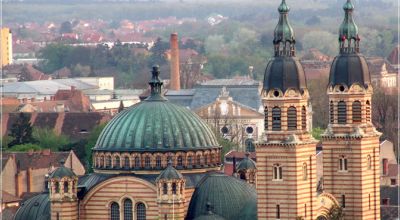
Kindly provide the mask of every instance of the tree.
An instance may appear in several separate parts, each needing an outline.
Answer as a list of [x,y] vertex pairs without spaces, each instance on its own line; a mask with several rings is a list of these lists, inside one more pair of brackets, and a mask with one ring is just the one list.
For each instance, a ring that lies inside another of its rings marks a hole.
[[205,41],[205,52],[208,54],[219,54],[224,47],[225,43],[224,37],[221,35],[209,35]]
[[157,39],[154,45],[150,50],[151,54],[148,61],[148,67],[150,68],[155,65],[163,65],[167,63],[165,56],[165,53],[168,48],[169,50],[169,44],[161,39],[162,38],[157,38]]
[[327,219],[332,220],[343,220],[344,218],[344,213],[342,208],[337,205],[333,205],[329,210],[327,214]]
[[72,26],[71,22],[67,21],[66,21],[62,23],[61,22],[60,30],[60,34],[67,33],[72,33],[72,31],[73,33]]
[[31,143],[25,143],[27,144],[15,145],[13,146],[6,151],[13,152],[26,152],[30,150],[36,151],[39,150],[43,149],[39,146],[39,145]]
[[19,145],[27,143],[32,143],[34,140],[32,136],[32,127],[30,122],[30,118],[27,114],[21,113],[20,113],[16,121],[12,126],[10,130],[10,136],[14,138],[14,140],[10,142],[9,147],[16,145]]
[[85,160],[81,160],[86,167],[86,170],[89,172],[93,171],[92,170],[93,161],[92,160],[92,149],[95,145],[100,134],[104,128],[107,124],[106,123],[102,123],[104,124],[97,125],[91,132],[89,137],[88,138],[84,148],[86,157]]
[[328,124],[328,120],[329,110],[328,105],[329,107],[329,100],[326,91],[326,87],[320,85],[327,85],[328,83],[328,77],[323,76],[322,78],[308,80],[308,88],[310,95],[310,99],[313,111],[313,127],[315,127],[326,128]]
[[60,134],[61,135],[56,134],[54,130],[53,129],[45,128],[34,128],[33,131],[33,137],[36,142],[41,148],[46,149],[50,149],[53,151],[57,151],[61,149],[65,145],[69,144],[70,142],[67,136]]
[[324,53],[330,56],[335,56],[338,52],[338,38],[336,35],[326,31],[311,31],[303,35],[302,41],[303,51],[307,51],[310,49],[315,48]]

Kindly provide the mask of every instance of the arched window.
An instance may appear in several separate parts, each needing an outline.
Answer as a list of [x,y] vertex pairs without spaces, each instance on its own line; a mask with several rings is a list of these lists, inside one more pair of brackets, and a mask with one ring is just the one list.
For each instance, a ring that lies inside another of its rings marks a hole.
[[146,220],[146,208],[144,204],[145,203],[137,203],[136,208],[136,214],[137,212],[136,220]]
[[140,168],[140,159],[137,155],[135,158],[135,168]]
[[176,183],[172,183],[172,193],[175,194],[176,194],[177,190],[177,186]]
[[167,164],[171,162],[172,165],[174,165],[174,161],[172,156],[168,156],[167,159]]
[[127,157],[124,157],[124,168],[126,169],[130,168],[130,162],[129,157],[125,156]]
[[275,164],[273,167],[273,179],[276,180],[282,180],[282,168],[279,164]]
[[183,161],[182,156],[178,156],[177,161],[178,165],[177,163],[178,166],[183,166]]
[[148,157],[147,155],[145,158],[145,168],[148,168],[146,169],[151,168],[150,159],[149,155]]
[[55,192],[58,193],[60,192],[60,185],[58,181],[56,181],[55,184]]
[[163,183],[163,194],[167,194],[168,192],[168,187],[167,183]]
[[125,199],[124,204],[124,220],[133,220],[132,203],[133,202],[129,199]]
[[69,185],[67,181],[65,181],[64,184],[64,193],[68,193],[69,191]]
[[110,214],[111,216],[110,215],[111,218],[109,219],[114,220],[119,220],[120,218],[119,207],[118,203],[114,202],[112,203],[110,208],[111,208]]
[[276,205],[276,219],[280,219],[280,205]]
[[188,166],[192,166],[192,156],[191,155],[187,157],[187,164]]
[[367,101],[366,102],[366,120],[367,122],[371,122],[371,108],[369,100]]
[[330,107],[329,105],[330,111],[329,109],[330,114],[330,118],[328,119],[330,119],[330,123],[334,123],[334,105],[333,101],[330,101]]
[[201,165],[201,156],[199,155],[197,155],[196,160],[197,165]]
[[266,106],[264,110],[264,118],[265,116],[264,120],[264,124],[265,130],[268,130],[268,107]]
[[119,168],[120,166],[120,158],[121,157],[117,156],[115,158],[114,166],[115,168]]
[[100,167],[104,167],[104,156],[101,156],[100,159]]
[[204,164],[207,165],[209,160],[208,159],[209,155],[207,154],[205,154],[204,157]]
[[352,105],[352,116],[353,122],[361,122],[361,102],[359,101],[354,101]]
[[341,205],[343,209],[344,208],[346,207],[345,195],[342,195],[342,200],[341,203],[342,201]]
[[383,175],[387,175],[388,173],[388,164],[389,166],[388,161],[388,159],[384,158],[382,161],[382,173]]
[[156,168],[160,169],[161,167],[161,156],[156,156]]
[[296,130],[297,128],[297,115],[296,108],[292,106],[288,108],[287,116],[288,124],[288,130]]
[[339,170],[342,171],[346,171],[348,170],[347,163],[347,158],[345,156],[341,156],[339,160]]
[[106,168],[111,168],[111,156],[109,155],[107,156],[106,157]]
[[281,129],[281,111],[279,107],[274,107],[272,110],[272,130],[275,131],[280,131]]
[[301,111],[302,119],[302,129],[305,130],[307,129],[307,114],[306,107],[304,106],[302,106],[302,113]]
[[367,157],[367,169],[370,170],[371,168],[371,157],[369,154]]
[[240,171],[239,174],[240,179],[245,180],[246,180],[246,176],[244,172],[242,171]]
[[347,120],[347,110],[346,103],[343,101],[339,101],[338,104],[338,123],[341,124],[346,124]]
[[307,165],[305,162],[303,165],[303,180],[307,180],[308,176],[307,169]]

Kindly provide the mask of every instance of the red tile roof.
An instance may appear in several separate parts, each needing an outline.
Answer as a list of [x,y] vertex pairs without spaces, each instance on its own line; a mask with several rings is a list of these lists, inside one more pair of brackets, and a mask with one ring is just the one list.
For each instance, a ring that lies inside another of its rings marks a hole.
[[3,190],[1,191],[2,195],[2,203],[6,203],[17,202],[21,200],[21,199]]
[[68,157],[70,153],[71,152],[53,152],[49,150],[42,150],[42,151],[20,152],[4,152],[3,155],[3,159],[10,157],[15,157],[15,159],[17,166],[19,170],[27,170],[28,168],[37,169],[45,168],[49,168],[52,166],[57,167],[61,166],[60,161],[63,160],[65,161]]

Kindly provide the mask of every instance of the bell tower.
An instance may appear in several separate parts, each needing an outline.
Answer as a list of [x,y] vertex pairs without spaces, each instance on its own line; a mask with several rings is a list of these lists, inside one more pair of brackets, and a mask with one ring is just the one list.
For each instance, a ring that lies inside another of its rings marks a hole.
[[182,174],[173,167],[171,162],[169,160],[167,168],[160,173],[156,180],[157,192],[157,201],[159,209],[159,219],[166,220],[172,219],[177,220],[184,220],[185,214],[185,185],[186,181]]
[[48,179],[49,191],[49,195],[51,206],[51,220],[78,220],[78,207],[77,188],[78,178],[71,169],[64,166],[64,161],[61,161],[61,166],[55,170],[50,174]]
[[339,54],[332,63],[327,91],[329,99],[329,125],[322,137],[323,153],[323,160],[324,190],[334,196],[338,201],[344,212],[345,218],[354,220],[363,219],[380,219],[380,194],[379,171],[379,134],[375,129],[371,121],[371,98],[373,91],[368,67],[365,57],[359,53],[360,39],[358,32],[358,28],[353,19],[354,6],[351,0],[347,0],[343,7],[345,14],[344,19],[339,29]]
[[261,94],[265,117],[264,124],[264,139],[256,145],[257,169],[257,197],[258,219],[294,219],[301,217],[305,220],[316,220],[316,142],[309,133],[309,123],[310,111],[309,96],[303,67],[296,57],[295,40],[294,32],[288,20],[288,14],[290,10],[285,0],[282,1],[278,9],[280,15],[279,20],[274,32],[274,57],[268,63],[265,71],[263,89]]

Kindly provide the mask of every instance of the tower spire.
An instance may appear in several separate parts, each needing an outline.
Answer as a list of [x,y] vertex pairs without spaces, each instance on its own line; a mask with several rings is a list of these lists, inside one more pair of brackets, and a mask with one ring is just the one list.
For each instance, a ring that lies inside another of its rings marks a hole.
[[359,51],[359,43],[360,39],[358,35],[358,28],[354,21],[353,16],[354,5],[352,4],[351,0],[347,0],[345,4],[343,5],[343,9],[345,12],[345,16],[343,21],[339,29],[339,37],[340,53],[358,53]]
[[274,31],[274,36],[273,45],[274,43],[275,56],[295,56],[295,38],[293,29],[290,24],[288,18],[288,13],[290,10],[285,0],[283,0],[278,8],[278,12],[280,13],[279,21]]
[[152,72],[152,77],[150,81],[149,80],[149,84],[151,88],[151,92],[150,96],[145,100],[150,101],[162,101],[166,100],[161,93],[163,83],[159,77],[160,74],[159,67],[157,64],[155,67],[154,65],[151,74]]

